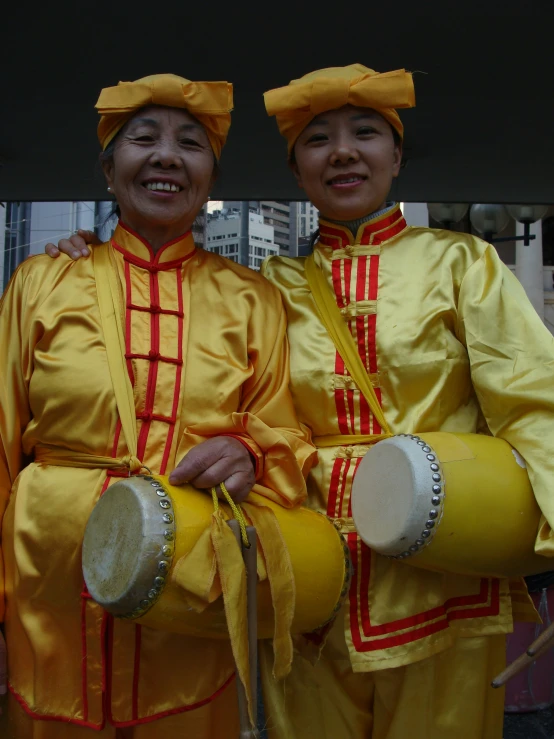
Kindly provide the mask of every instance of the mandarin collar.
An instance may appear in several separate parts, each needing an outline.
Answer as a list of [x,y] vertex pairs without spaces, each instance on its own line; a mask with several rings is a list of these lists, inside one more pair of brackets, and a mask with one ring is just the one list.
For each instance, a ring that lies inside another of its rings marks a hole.
[[138,266],[147,269],[165,270],[177,267],[194,254],[196,249],[191,230],[164,245],[155,254],[147,241],[120,220],[111,239],[112,246],[129,260]]
[[319,224],[319,244],[337,249],[343,249],[347,246],[366,245],[376,245],[396,236],[408,227],[398,203],[385,212],[361,224],[355,236],[348,227],[320,219]]

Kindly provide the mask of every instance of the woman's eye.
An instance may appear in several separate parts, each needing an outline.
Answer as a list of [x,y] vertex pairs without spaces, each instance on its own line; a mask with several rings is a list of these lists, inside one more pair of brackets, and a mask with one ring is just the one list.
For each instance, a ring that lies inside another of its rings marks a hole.
[[185,146],[201,147],[199,146],[201,146],[199,142],[193,139],[192,139],[186,138],[188,139],[182,139],[180,143]]
[[145,134],[144,135],[140,135],[135,137],[134,141],[145,142],[149,142],[153,141],[153,137],[151,135]]
[[373,127],[369,126],[363,126],[358,129],[357,134],[358,135],[369,135],[375,133],[375,129]]
[[327,140],[327,136],[323,134],[314,134],[308,139],[307,143],[319,143],[319,142]]

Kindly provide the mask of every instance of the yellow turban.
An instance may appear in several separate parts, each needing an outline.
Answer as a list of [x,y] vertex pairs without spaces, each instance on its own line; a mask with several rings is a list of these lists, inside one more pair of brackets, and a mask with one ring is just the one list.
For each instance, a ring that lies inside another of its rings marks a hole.
[[98,128],[98,137],[103,150],[137,110],[149,105],[158,105],[186,109],[200,122],[205,129],[215,156],[219,160],[223,146],[226,140],[231,121],[230,112],[233,107],[232,84],[223,81],[209,82],[194,82],[172,74],[160,74],[142,78],[132,82],[119,82],[117,86],[102,89],[96,107],[101,116]]
[[328,68],[312,72],[299,79],[291,81],[287,86],[271,90],[264,94],[265,107],[269,116],[275,115],[280,132],[287,139],[289,155],[299,135],[311,120],[321,113],[350,104],[354,106],[372,108],[382,115],[403,139],[403,126],[395,108],[407,108],[415,106],[415,97],[412,75],[403,69],[385,73],[378,73],[360,64],[354,64],[343,67]]

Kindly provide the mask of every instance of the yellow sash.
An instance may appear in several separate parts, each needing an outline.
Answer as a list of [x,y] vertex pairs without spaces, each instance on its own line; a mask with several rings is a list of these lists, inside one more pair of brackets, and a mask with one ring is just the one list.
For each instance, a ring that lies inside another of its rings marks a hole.
[[122,429],[130,456],[140,464],[137,458],[137,437],[134,396],[125,361],[125,340],[123,328],[121,287],[117,272],[117,266],[113,257],[112,249],[110,243],[105,243],[93,250],[94,270],[102,327],[104,335],[109,369]]
[[362,362],[353,338],[345,323],[320,266],[316,262],[316,256],[315,252],[306,259],[305,271],[309,287],[323,324],[326,329],[345,365],[358,388],[367,401],[371,411],[385,433],[379,434],[357,435],[332,435],[314,438],[314,443],[319,447],[324,447],[351,444],[371,444],[392,435],[367,372]]
[[102,328],[104,334],[109,370],[123,433],[129,454],[121,458],[114,458],[77,452],[73,450],[57,448],[46,444],[38,445],[35,450],[35,462],[59,466],[112,469],[123,468],[128,470],[129,474],[140,471],[143,466],[137,455],[138,441],[137,437],[133,389],[130,382],[125,361],[125,341],[123,329],[122,309],[123,303],[117,269],[110,244],[106,243],[94,248],[92,256]]

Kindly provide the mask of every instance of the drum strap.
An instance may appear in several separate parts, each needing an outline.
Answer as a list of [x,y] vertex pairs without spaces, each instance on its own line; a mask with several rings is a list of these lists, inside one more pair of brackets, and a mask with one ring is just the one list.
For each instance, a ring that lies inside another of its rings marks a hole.
[[127,447],[129,453],[121,458],[114,458],[77,452],[73,450],[59,448],[44,444],[35,447],[35,461],[42,463],[59,466],[112,469],[121,468],[128,470],[129,474],[140,471],[143,466],[141,461],[137,458],[137,435],[133,391],[129,378],[125,361],[125,343],[122,314],[123,308],[122,291],[110,243],[106,243],[94,248],[92,256],[101,321],[105,341],[109,369],[120,420]]
[[133,391],[125,362],[125,339],[123,329],[121,287],[110,243],[105,243],[93,250],[94,268],[100,314],[105,341],[109,368],[123,433],[131,459],[136,464],[141,464],[137,457],[137,432]]
[[317,446],[333,446],[343,444],[372,443],[391,436],[391,432],[368,374],[362,362],[352,335],[346,325],[323,273],[320,265],[316,263],[316,254],[315,252],[306,259],[305,266],[307,281],[322,322],[351,376],[368,403],[373,415],[383,430],[383,434],[355,435],[341,435],[322,437],[318,437],[314,440]]

